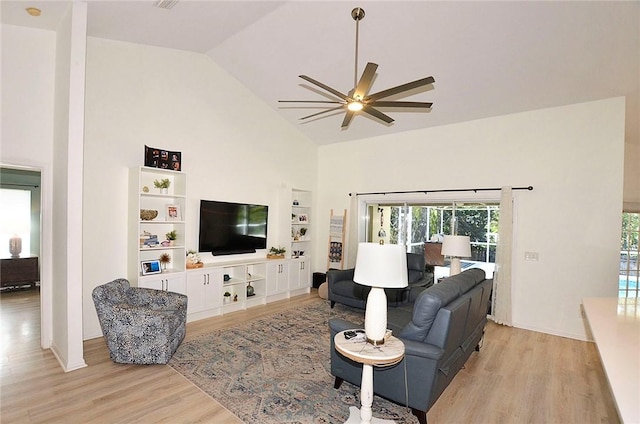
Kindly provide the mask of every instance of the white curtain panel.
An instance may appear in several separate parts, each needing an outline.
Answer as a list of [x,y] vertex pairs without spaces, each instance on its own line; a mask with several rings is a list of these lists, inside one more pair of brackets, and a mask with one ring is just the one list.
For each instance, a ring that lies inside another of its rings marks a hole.
[[512,289],[511,285],[512,263],[513,225],[513,196],[511,187],[505,186],[501,190],[500,215],[498,233],[498,242],[497,247],[492,300],[492,318],[496,323],[508,326],[512,326]]
[[343,246],[343,251],[346,252],[345,265],[345,269],[350,269],[355,268],[356,256],[357,256],[358,236],[358,198],[357,193],[353,192],[350,199],[350,205],[347,218],[348,222],[347,235],[345,242],[347,246]]

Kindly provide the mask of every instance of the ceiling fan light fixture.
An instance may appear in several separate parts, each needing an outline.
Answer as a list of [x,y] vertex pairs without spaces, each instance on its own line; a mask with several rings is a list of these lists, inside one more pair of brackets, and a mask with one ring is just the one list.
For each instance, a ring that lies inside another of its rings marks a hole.
[[35,7],[28,7],[24,10],[31,16],[32,16],[36,17],[41,15],[41,10]]
[[427,102],[384,100],[392,96],[406,95],[408,91],[435,83],[434,77],[423,78],[371,94],[369,92],[375,78],[378,64],[372,62],[368,62],[358,81],[358,57],[359,23],[365,16],[363,8],[353,8],[351,15],[356,23],[355,52],[354,81],[353,89],[346,94],[306,75],[298,75],[304,80],[324,90],[334,96],[327,100],[280,100],[282,102],[333,104],[338,106],[328,106],[322,111],[300,118],[302,120],[318,117],[341,109],[346,111],[341,128],[346,129],[357,112],[361,112],[379,120],[388,125],[393,123],[394,119],[377,109],[378,107],[389,108],[411,108],[430,109],[433,103]]
[[362,110],[364,105],[359,101],[351,101],[353,102],[349,102],[347,106],[348,110],[355,112]]

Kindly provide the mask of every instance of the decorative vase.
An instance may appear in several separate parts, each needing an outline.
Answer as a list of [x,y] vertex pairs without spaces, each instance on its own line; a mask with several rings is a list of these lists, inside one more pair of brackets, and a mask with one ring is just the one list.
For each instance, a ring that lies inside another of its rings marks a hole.
[[250,284],[249,282],[246,288],[248,298],[249,297],[254,295],[255,294],[255,290],[253,286],[251,286],[251,282]]
[[9,239],[9,251],[11,254],[11,258],[17,258],[19,257],[22,250],[22,240],[19,236],[15,235]]
[[161,188],[161,194],[168,194],[168,188]]

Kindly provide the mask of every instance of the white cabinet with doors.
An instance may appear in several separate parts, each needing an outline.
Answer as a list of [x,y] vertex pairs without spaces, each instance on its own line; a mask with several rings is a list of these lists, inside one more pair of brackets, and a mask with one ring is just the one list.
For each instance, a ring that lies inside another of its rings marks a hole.
[[292,259],[289,265],[289,290],[291,291],[308,288],[311,286],[310,281],[311,281],[310,264],[309,258],[301,257],[296,259]]
[[141,287],[159,290],[175,292],[183,294],[187,294],[185,279],[184,273],[176,273],[174,274],[160,274],[149,276],[140,277],[138,281],[138,286]]
[[223,271],[219,268],[210,269],[206,268],[202,268],[187,272],[187,285],[186,289],[188,298],[188,312],[190,320],[201,319],[212,316],[221,314],[222,298],[222,293],[221,289],[223,280]]
[[270,260],[267,263],[267,296],[271,296],[285,294],[285,296],[279,296],[284,299],[289,289],[289,269],[290,263],[286,260]]

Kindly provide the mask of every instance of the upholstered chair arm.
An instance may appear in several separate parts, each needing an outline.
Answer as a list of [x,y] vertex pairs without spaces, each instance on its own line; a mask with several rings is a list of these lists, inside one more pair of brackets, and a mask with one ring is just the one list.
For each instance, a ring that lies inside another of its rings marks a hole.
[[444,349],[438,347],[427,343],[418,342],[410,340],[401,339],[405,346],[405,356],[412,356],[424,358],[429,359],[436,361],[442,358],[444,354]]
[[134,287],[136,288],[130,288],[127,292],[127,296],[130,304],[135,306],[144,307],[155,310],[165,310],[169,309],[174,310],[182,310],[186,311],[188,298],[187,296],[179,293],[157,290],[146,288]]
[[363,328],[363,325],[358,325],[342,319],[336,318],[331,318],[328,322],[332,335],[334,335],[339,332],[349,329],[354,329]]
[[353,281],[354,273],[355,269],[349,269],[345,270],[329,270],[327,273],[327,281],[330,291],[333,284],[340,281]]
[[112,313],[108,320],[113,328],[118,330],[119,335],[127,333],[141,335],[147,333],[152,329],[154,334],[158,332],[169,334],[170,317],[175,314],[175,310],[157,310],[124,304],[112,305]]

